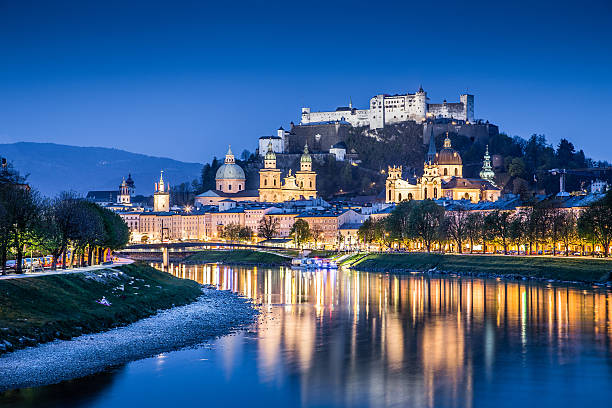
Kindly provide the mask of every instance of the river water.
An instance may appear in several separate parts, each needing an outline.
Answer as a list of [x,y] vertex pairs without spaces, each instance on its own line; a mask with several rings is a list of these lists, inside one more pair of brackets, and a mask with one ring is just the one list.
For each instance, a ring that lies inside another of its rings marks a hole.
[[458,407],[593,406],[609,406],[612,399],[612,293],[604,290],[454,277],[435,277],[416,274],[403,276],[349,271],[304,271],[281,268],[236,267],[213,265],[171,265],[173,275],[237,292],[261,303],[261,315],[252,328],[198,347],[137,361],[104,373],[56,385],[9,392],[0,398],[0,406],[63,407],[270,407],[350,407],[373,406]]

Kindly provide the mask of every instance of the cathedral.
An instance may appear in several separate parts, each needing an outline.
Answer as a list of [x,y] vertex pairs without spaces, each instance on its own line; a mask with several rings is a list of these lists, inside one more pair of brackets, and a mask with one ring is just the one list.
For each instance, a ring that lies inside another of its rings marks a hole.
[[281,202],[295,200],[317,198],[316,181],[316,173],[312,169],[312,158],[308,151],[308,145],[306,144],[300,159],[300,170],[292,174],[291,169],[281,182],[281,170],[276,167],[276,155],[270,142],[264,158],[264,168],[259,171],[260,178],[259,195],[259,201],[264,202]]
[[290,169],[285,177],[282,177],[281,169],[276,168],[276,154],[270,141],[267,152],[264,157],[264,167],[259,170],[260,182],[259,190],[246,190],[246,176],[244,170],[236,162],[230,147],[226,155],[224,164],[220,166],[216,173],[215,180],[215,190],[209,190],[195,197],[195,205],[217,205],[223,200],[244,201],[279,202],[313,198],[317,198],[316,181],[316,172],[312,171],[312,158],[308,151],[308,146],[306,145],[300,159],[300,170],[293,173]]
[[487,146],[483,168],[480,174],[481,179],[469,179],[463,177],[463,164],[459,152],[452,148],[451,141],[447,133],[442,150],[437,153],[433,134],[430,138],[430,143],[427,160],[424,164],[424,174],[413,183],[407,180],[402,179],[402,167],[389,166],[386,184],[386,203],[396,203],[406,200],[438,199],[443,198],[458,200],[464,199],[476,203],[482,201],[498,201],[500,194],[500,189],[495,186],[493,180],[494,174],[491,168]]

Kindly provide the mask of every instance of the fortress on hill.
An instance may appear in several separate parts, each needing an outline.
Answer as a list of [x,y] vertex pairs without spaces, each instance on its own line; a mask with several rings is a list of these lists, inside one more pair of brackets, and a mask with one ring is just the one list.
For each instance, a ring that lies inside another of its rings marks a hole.
[[359,109],[353,108],[351,100],[348,107],[339,107],[334,111],[312,112],[309,107],[302,108],[301,121],[303,125],[309,124],[335,122],[346,122],[355,127],[361,127],[368,126],[372,129],[379,129],[387,125],[408,121],[425,122],[428,118],[435,119],[441,118],[459,120],[468,123],[474,122],[474,95],[468,94],[460,94],[459,102],[449,103],[445,100],[441,103],[428,103],[427,93],[421,87],[417,92],[397,95],[380,94],[370,98],[369,109]]

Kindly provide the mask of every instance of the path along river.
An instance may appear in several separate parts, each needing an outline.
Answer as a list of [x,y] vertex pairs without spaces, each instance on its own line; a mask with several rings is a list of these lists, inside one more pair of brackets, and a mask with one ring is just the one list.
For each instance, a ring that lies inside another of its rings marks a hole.
[[171,265],[170,270],[174,275],[238,292],[261,303],[261,315],[252,328],[193,349],[181,350],[130,363],[100,374],[51,386],[9,392],[0,397],[0,406],[73,407],[245,407],[322,407],[403,406],[457,407],[606,406],[612,401],[612,292],[597,289],[418,274],[401,276],[351,271],[303,271],[286,268],[235,267],[223,265]]

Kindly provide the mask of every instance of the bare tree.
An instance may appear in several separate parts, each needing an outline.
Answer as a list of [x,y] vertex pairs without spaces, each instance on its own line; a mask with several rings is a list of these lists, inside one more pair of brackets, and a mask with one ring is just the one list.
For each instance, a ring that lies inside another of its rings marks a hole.
[[463,205],[454,210],[445,212],[444,223],[446,233],[457,245],[457,252],[462,254],[464,243],[468,235],[468,213]]
[[278,233],[279,226],[279,222],[276,217],[272,217],[266,214],[260,221],[258,227],[258,235],[268,240],[274,238]]

